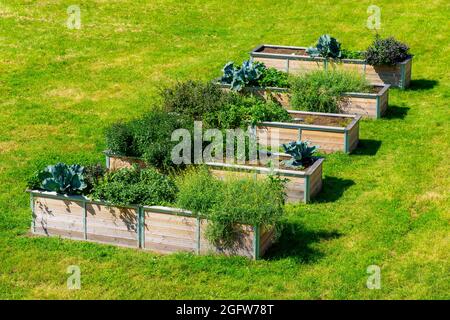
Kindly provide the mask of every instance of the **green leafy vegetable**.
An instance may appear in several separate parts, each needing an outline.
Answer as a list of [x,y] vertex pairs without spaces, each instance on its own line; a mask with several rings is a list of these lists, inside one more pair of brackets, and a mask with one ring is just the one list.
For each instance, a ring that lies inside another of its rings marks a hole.
[[310,147],[308,141],[294,141],[286,144],[282,144],[282,148],[284,149],[284,152],[290,155],[292,159],[284,160],[283,164],[288,167],[297,168],[305,167],[306,165],[311,164],[314,160],[314,154],[319,147],[315,146]]

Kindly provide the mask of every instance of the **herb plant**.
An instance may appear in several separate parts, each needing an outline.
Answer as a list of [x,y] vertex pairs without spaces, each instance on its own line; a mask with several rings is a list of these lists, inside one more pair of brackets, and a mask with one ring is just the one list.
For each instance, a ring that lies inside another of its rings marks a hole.
[[231,85],[232,90],[236,91],[240,91],[246,86],[257,85],[258,81],[266,68],[263,63],[257,62],[253,62],[253,60],[245,60],[240,67],[236,67],[233,62],[229,62],[224,66],[223,71],[223,75],[221,79],[222,82],[227,83]]
[[104,177],[97,182],[92,191],[92,197],[115,205],[162,205],[174,202],[177,190],[175,183],[172,179],[158,172],[154,168],[139,169],[136,165],[130,168],[124,168],[119,170],[106,173]]
[[319,147],[315,146],[310,147],[308,141],[294,141],[286,144],[282,144],[282,147],[285,153],[289,154],[292,158],[290,159],[282,161],[285,166],[295,168],[303,168],[307,165],[311,164],[314,160],[314,154]]
[[370,92],[370,85],[366,80],[357,74],[340,71],[321,71],[312,72],[294,77],[292,77],[291,84],[291,100],[290,98],[291,107],[295,110],[299,110],[330,113],[340,113],[340,105],[341,95],[345,92]]
[[43,170],[37,172],[29,182],[28,187],[35,189],[37,188],[42,190],[55,192],[63,194],[81,194],[87,187],[85,180],[85,170],[83,166],[77,164],[69,165],[62,163],[58,163],[55,165],[49,165]]
[[319,37],[316,47],[309,47],[306,51],[310,56],[315,57],[319,56],[325,58],[330,58],[337,59],[341,58],[341,45],[336,39],[326,34]]

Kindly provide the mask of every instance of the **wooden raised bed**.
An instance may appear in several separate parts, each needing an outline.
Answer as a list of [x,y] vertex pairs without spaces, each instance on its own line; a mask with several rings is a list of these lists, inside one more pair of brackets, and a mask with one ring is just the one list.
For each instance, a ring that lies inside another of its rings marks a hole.
[[367,80],[373,84],[380,85],[389,84],[404,89],[409,87],[411,79],[412,57],[393,66],[374,66],[367,64],[365,60],[357,59],[343,59],[338,62],[325,59],[321,57],[312,57],[306,54],[306,47],[269,45],[266,44],[258,46],[250,52],[251,57],[256,61],[262,62],[268,67],[272,67],[289,73],[298,74],[318,70],[333,68],[355,71],[364,75]]
[[[340,102],[340,106],[343,114],[353,114],[360,115],[365,118],[373,118],[377,119],[383,116],[388,106],[389,84],[383,85],[374,85],[375,93],[367,93],[349,92],[342,94],[342,98]],[[269,87],[245,87],[242,92],[245,93],[249,93],[267,100],[274,99],[282,105],[286,110],[291,110],[290,103],[290,96],[289,89],[285,88]],[[230,90],[231,86],[229,84],[219,83],[223,90]]]
[[[316,145],[320,146],[320,151],[326,153],[341,151],[346,153],[350,153],[356,148],[359,141],[359,122],[362,116],[358,115],[339,114],[296,111],[289,110],[289,113],[293,119],[306,119],[313,116],[313,119],[343,119],[348,118],[348,122],[345,126],[335,125],[322,125],[310,124],[299,122],[261,122],[256,128],[256,134],[259,144],[263,146],[270,146],[272,137],[278,140],[280,145],[289,142],[299,140],[305,141],[306,140],[310,141],[312,145]],[[267,137],[267,139],[262,139],[262,137]]]
[[[274,174],[289,179],[286,186],[287,202],[293,203],[302,202],[306,203],[320,191],[322,187],[322,163],[324,159],[320,158],[304,171],[297,170],[274,169],[262,166],[257,166],[236,165],[225,163],[207,162],[206,165],[210,167],[210,172],[217,177],[222,179],[226,177],[235,176],[256,178],[270,174]],[[108,167],[109,169],[114,170],[130,166],[136,161],[140,161],[139,159],[130,157],[128,161],[121,162],[124,166],[112,168]],[[114,163],[116,156],[105,151],[106,163]],[[280,158],[287,158],[283,153]],[[122,160],[126,157],[120,157]]]
[[191,212],[175,208],[156,206],[138,206],[122,207],[112,206],[100,201],[94,201],[82,196],[69,196],[33,190],[29,190],[32,213],[32,233],[38,235],[51,236],[109,244],[119,246],[139,248],[160,253],[187,252],[200,254],[215,253],[244,256],[254,259],[260,258],[272,244],[274,237],[274,228],[260,226],[238,225],[237,227],[240,231],[236,245],[230,249],[222,249],[211,245],[205,237],[205,228],[208,224],[208,220],[195,216]]
[[288,203],[309,202],[315,195],[321,191],[322,187],[322,168],[323,158],[319,158],[310,166],[303,170],[292,170],[277,168],[271,168],[264,166],[258,166],[234,164],[213,162],[207,162],[206,164],[209,168],[211,173],[218,178],[223,179],[242,177],[258,178],[261,177],[265,178],[268,175],[276,175],[287,180],[285,188],[286,200]]

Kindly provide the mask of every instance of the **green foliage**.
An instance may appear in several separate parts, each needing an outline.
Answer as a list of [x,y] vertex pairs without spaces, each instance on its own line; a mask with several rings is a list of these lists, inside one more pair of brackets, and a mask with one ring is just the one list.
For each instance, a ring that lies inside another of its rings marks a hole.
[[177,83],[173,87],[163,90],[162,94],[164,110],[168,112],[174,112],[195,120],[200,120],[205,113],[214,112],[218,110],[231,99],[233,95],[225,92],[216,84],[210,82],[190,81]]
[[178,141],[171,141],[171,136],[174,130],[182,128],[192,131],[193,126],[193,122],[180,115],[167,113],[160,111],[155,111],[146,114],[141,118],[135,121],[133,125],[134,139],[136,145],[138,146],[139,154],[144,160],[148,164],[164,171],[167,171],[175,166],[171,158],[171,151]]
[[65,194],[81,194],[87,187],[85,180],[85,170],[83,166],[76,164],[70,166],[63,163],[58,163],[55,165],[48,165],[45,169],[38,172],[33,175],[28,182],[28,188],[37,189]]
[[221,181],[210,175],[207,170],[203,168],[197,171],[192,171],[183,177],[179,185],[177,205],[190,210],[207,218],[209,222],[206,231],[206,236],[209,241],[218,247],[229,248],[236,244],[237,224],[260,225],[276,225],[283,214],[284,192],[283,181],[275,179],[256,180],[252,179]]
[[106,172],[106,168],[103,165],[99,164],[91,164],[93,165],[89,165],[85,166],[85,168],[84,179],[87,185],[87,187],[85,193],[89,193],[93,188],[94,186],[98,184],[101,179],[102,179]]
[[274,68],[265,68],[262,73],[261,77],[258,81],[258,86],[261,87],[269,87],[288,88],[289,86],[289,82],[288,75],[286,72],[280,71]]
[[277,103],[272,101],[265,101],[254,96],[243,96],[231,104],[225,105],[223,109],[216,113],[214,117],[209,117],[209,126],[225,129],[226,128],[241,128],[245,129],[250,125],[254,125],[262,121],[291,121],[291,118],[286,110]]
[[227,83],[231,85],[232,90],[239,91],[246,86],[257,85],[259,80],[263,74],[264,70],[266,69],[265,65],[259,62],[253,62],[253,60],[245,60],[240,67],[236,67],[233,62],[229,62],[224,66],[223,71],[223,75],[221,79],[222,82]]
[[408,52],[410,48],[405,44],[398,41],[394,38],[390,37],[383,39],[377,35],[374,41],[368,48],[365,54],[366,62],[372,65],[394,65],[405,60],[411,56]]
[[326,34],[319,37],[316,47],[311,47],[306,50],[308,54],[314,57],[319,56],[326,58],[332,58],[337,59],[341,58],[341,45],[336,39]]
[[342,49],[341,52],[341,59],[364,59],[365,57],[365,53],[361,51],[354,51],[346,49]]
[[190,210],[198,214],[208,214],[210,210],[220,198],[220,194],[222,193],[222,182],[211,175],[206,167],[200,167],[187,170],[182,176],[178,178],[177,184],[179,191],[177,197],[177,205],[178,207]]
[[284,152],[290,155],[292,159],[284,160],[283,163],[285,166],[295,168],[302,168],[309,164],[311,164],[314,160],[314,154],[317,150],[319,146],[314,146],[310,147],[308,141],[293,141],[282,145]]
[[119,155],[128,156],[140,156],[137,145],[135,144],[133,132],[132,127],[129,123],[122,122],[118,122],[113,124],[105,130],[105,136],[107,145],[109,150],[115,154]]
[[162,205],[174,202],[177,191],[177,187],[172,179],[160,173],[153,168],[141,169],[136,166],[129,168],[124,168],[119,170],[106,173],[103,178],[97,182],[92,191],[92,197],[115,205]]
[[292,78],[291,87],[291,107],[295,110],[300,110],[317,112],[336,113],[340,112],[339,102],[341,98],[341,94],[345,92],[369,92],[370,86],[366,80],[357,74],[340,71],[315,71]]
[[175,166],[171,159],[171,149],[179,142],[170,140],[173,131],[180,128],[184,128],[188,130],[192,130],[194,122],[181,115],[156,110],[145,114],[140,118],[125,123],[121,122],[113,125],[107,130],[107,146],[112,153],[120,155],[142,157],[146,163],[161,170],[166,171]]
[[240,180],[231,180],[224,182],[223,188],[223,192],[220,196],[220,200],[215,203],[211,209],[208,218],[210,221],[206,230],[206,236],[209,241],[218,247],[231,248],[236,244],[237,224],[245,224],[253,226],[258,225],[275,226],[279,221],[283,212],[283,204],[284,202],[283,193],[279,191],[282,189],[274,180],[268,180],[242,179]]

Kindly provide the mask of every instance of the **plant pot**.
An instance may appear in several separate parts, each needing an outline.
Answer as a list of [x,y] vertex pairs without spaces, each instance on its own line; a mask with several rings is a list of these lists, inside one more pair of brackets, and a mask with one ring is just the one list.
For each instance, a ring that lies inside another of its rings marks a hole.
[[385,65],[379,66],[374,66],[367,64],[365,60],[357,59],[344,59],[337,61],[321,58],[323,57],[312,57],[306,54],[306,47],[270,45],[263,44],[258,46],[249,53],[254,61],[262,62],[268,67],[272,67],[282,71],[295,74],[299,74],[317,70],[326,70],[332,68],[360,72],[371,84],[382,85],[387,84],[404,89],[410,85],[412,64],[412,57],[404,61],[392,66]]
[[[293,119],[313,119],[319,123],[330,120],[337,119],[343,119],[348,123],[345,125],[331,125],[311,124],[299,122],[262,122],[256,126],[256,134],[259,144],[263,146],[271,146],[271,139],[278,139],[280,145],[286,143],[297,140],[308,141],[313,145],[320,146],[320,151],[325,153],[340,152],[350,153],[356,148],[359,141],[359,122],[362,116],[358,115],[339,114],[296,111],[289,110],[289,113]],[[262,138],[267,136],[267,140]]]
[[207,162],[206,164],[209,168],[211,173],[215,176],[221,179],[226,179],[238,177],[248,177],[253,178],[266,177],[269,175],[275,175],[287,180],[285,188],[286,200],[289,203],[309,202],[313,197],[321,191],[322,185],[322,168],[323,158],[319,158],[310,166],[304,170],[291,170],[276,168],[271,168],[261,165],[255,166],[213,162]]
[[[349,92],[342,94],[342,98],[340,102],[340,106],[343,114],[353,114],[360,115],[364,118],[373,118],[377,119],[383,116],[386,111],[388,104],[389,89],[390,85],[387,84],[383,85],[374,85],[376,93],[367,93]],[[255,95],[266,100],[274,100],[281,104],[286,110],[291,110],[289,89],[285,88],[271,87],[245,87],[241,92]],[[229,84],[219,83],[223,90],[231,91],[231,87]]]
[[33,234],[47,236],[58,236],[64,238],[88,241],[126,247],[133,247],[160,253],[187,252],[202,254],[213,252],[229,255],[238,255],[256,259],[263,255],[266,250],[271,246],[274,238],[274,228],[261,226],[237,225],[238,235],[238,240],[233,248],[229,249],[218,248],[208,242],[204,235],[205,228],[208,223],[207,219],[193,215],[190,211],[175,208],[156,206],[141,206],[119,207],[99,201],[93,201],[83,196],[69,196],[34,190],[28,190],[31,198],[32,220],[32,226],[31,230]]

